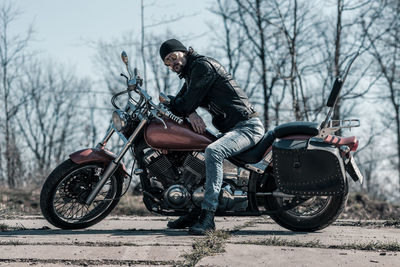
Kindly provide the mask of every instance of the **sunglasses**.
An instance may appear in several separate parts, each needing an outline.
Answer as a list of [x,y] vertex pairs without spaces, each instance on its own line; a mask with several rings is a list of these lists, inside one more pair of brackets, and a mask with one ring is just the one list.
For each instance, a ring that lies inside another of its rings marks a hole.
[[164,60],[164,63],[166,66],[170,66],[173,62],[174,61],[178,58],[178,56],[176,52],[172,52],[174,53],[170,53]]

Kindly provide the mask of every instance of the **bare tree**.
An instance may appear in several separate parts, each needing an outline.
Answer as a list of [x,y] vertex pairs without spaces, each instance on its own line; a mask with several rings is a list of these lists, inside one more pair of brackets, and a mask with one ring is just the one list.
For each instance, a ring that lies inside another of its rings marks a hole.
[[217,0],[217,6],[210,9],[210,11],[220,17],[223,23],[223,29],[222,33],[218,32],[219,27],[215,27],[213,24],[209,26],[216,36],[216,45],[222,52],[222,56],[226,58],[228,62],[227,67],[228,72],[232,74],[235,77],[240,64],[241,64],[244,57],[243,53],[244,47],[246,43],[246,38],[240,26],[236,23],[232,23],[232,19],[235,15],[235,8],[230,1]]
[[132,32],[124,33],[120,38],[115,38],[111,40],[106,41],[100,40],[102,41],[92,42],[91,44],[97,52],[93,60],[100,77],[103,79],[98,82],[105,82],[108,91],[112,94],[123,90],[125,83],[123,78],[118,75],[124,71],[124,66],[121,60],[121,52],[126,51],[129,57],[130,64],[138,64],[138,59],[135,53],[140,46],[140,42],[136,41]]
[[244,91],[246,91],[253,104],[264,105],[264,102],[258,102],[256,96],[258,92],[257,88],[260,84],[260,80],[256,74],[254,61],[259,57],[248,48],[253,46],[249,41],[243,28],[238,22],[237,8],[231,1],[223,0],[217,0],[217,7],[213,6],[210,11],[219,17],[222,21],[224,27],[222,29],[216,26],[220,24],[209,24],[209,28],[215,35],[215,43],[214,50],[210,52],[215,54],[222,63],[226,59],[227,70],[238,82]]
[[[234,74],[236,79],[245,81],[243,87],[248,93],[250,97],[257,94],[257,87],[261,84],[261,96],[257,99],[262,99],[262,101],[252,101],[263,106],[264,116],[264,125],[268,128],[271,122],[270,115],[270,107],[274,85],[279,79],[279,73],[272,68],[276,67],[272,64],[268,65],[268,59],[273,58],[267,46],[267,40],[275,33],[268,33],[267,28],[268,24],[264,21],[267,15],[265,7],[268,3],[262,0],[246,1],[236,0],[233,5],[231,1],[217,1],[218,6],[211,11],[221,17],[224,27],[223,38],[224,42],[221,48],[225,51],[225,55],[228,59],[228,69]],[[267,76],[270,72],[271,76]]]
[[[286,2],[254,0],[250,1],[236,0],[233,5],[228,1],[223,2],[219,0],[217,7],[211,10],[222,19],[225,31],[222,39],[226,43],[222,46],[228,59],[229,67],[235,71],[245,69],[238,75],[248,74],[247,78],[253,80],[251,90],[247,90],[251,96],[257,86],[261,85],[262,103],[264,111],[264,124],[268,128],[273,120],[277,125],[281,117],[282,108],[287,105],[288,92],[291,98],[291,109],[286,111],[292,111],[296,120],[308,120],[310,110],[308,102],[311,97],[307,93],[303,84],[303,75],[309,75],[316,61],[313,56],[316,47],[313,43],[315,30],[311,27],[313,23],[312,9],[305,4],[308,2],[298,0]],[[243,67],[243,58],[247,59],[251,68]],[[272,111],[275,115],[271,118]]]
[[[400,97],[400,59],[399,55],[400,49],[400,1],[382,1],[383,12],[377,15],[374,11],[369,18],[364,18],[363,23],[363,29],[365,34],[370,42],[371,46],[369,52],[375,60],[376,66],[375,70],[380,78],[378,84],[380,90],[378,98],[387,101],[391,110],[383,115],[387,118],[390,118],[390,122],[394,121],[395,127],[391,126],[394,130],[396,138],[396,167],[398,175],[398,183],[400,187]],[[378,19],[379,23],[373,27],[368,27],[368,20]]]
[[29,98],[25,104],[20,106],[20,112],[18,121],[19,129],[22,137],[20,142],[25,144],[27,148],[26,157],[32,154],[33,163],[35,161],[34,172],[39,178],[44,176],[52,168],[66,158],[69,152],[75,148],[70,146],[78,146],[77,141],[86,137],[80,134],[83,132],[84,125],[81,120],[83,114],[77,110],[81,99],[86,99],[78,92],[83,92],[91,89],[88,83],[75,77],[70,71],[62,67],[54,68],[54,64],[49,63],[47,67],[37,61],[32,61],[27,70],[27,78],[20,83],[20,87]]
[[280,75],[281,78],[287,81],[291,98],[291,105],[295,120],[309,120],[309,112],[310,107],[308,102],[311,96],[308,96],[303,83],[303,75],[313,75],[313,66],[317,64],[314,56],[317,46],[315,30],[312,26],[319,23],[312,12],[313,8],[310,7],[310,2],[294,0],[285,2],[271,1],[270,17],[265,18],[266,22],[278,30],[277,34],[282,40],[282,44],[286,49],[282,52],[288,55],[285,59]]
[[15,85],[21,74],[20,69],[26,60],[28,45],[32,39],[33,31],[31,26],[25,34],[12,34],[10,28],[13,22],[18,18],[19,12],[9,3],[2,3],[0,6],[0,55],[1,99],[2,113],[0,119],[2,122],[1,134],[4,141],[4,161],[0,158],[1,169],[5,172],[0,172],[0,176],[6,178],[8,186],[12,188],[16,186],[17,178],[14,174],[14,170],[19,168],[20,166],[16,160],[16,153],[19,151],[13,138],[15,131],[13,120],[18,111],[18,106],[22,103],[26,101],[22,96],[18,96],[15,92]]
[[[161,92],[172,94],[179,88],[179,80],[171,78],[172,72],[166,67],[158,56],[160,44],[172,34],[168,31],[162,35],[156,35],[149,32],[146,36],[145,43],[142,48],[141,42],[136,42],[133,33],[125,34],[120,38],[115,39],[109,42],[102,41],[97,43],[97,55],[95,60],[99,68],[106,83],[109,92],[113,94],[125,88],[125,80],[121,78],[118,74],[125,71],[124,67],[119,54],[123,49],[127,51],[132,65],[138,68],[141,75],[142,64],[139,63],[145,61],[148,68],[146,73],[147,79],[143,86],[147,90],[153,95],[157,95]],[[148,57],[143,56],[143,50],[146,55],[153,55]]]
[[[168,31],[162,35],[158,34],[148,33],[145,41],[144,50],[147,55],[152,55],[144,59],[149,67],[147,83],[145,84],[145,88],[157,96],[161,92],[168,94],[173,94],[177,90],[179,85],[177,81],[171,74],[174,74],[164,64],[162,60],[158,57],[159,53],[159,48],[162,42],[173,34]],[[142,50],[136,52],[143,57],[141,53]]]
[[[335,78],[339,76],[343,76],[343,72],[348,62],[348,59],[358,53],[360,54],[352,69],[335,108],[333,119],[338,120],[348,115],[352,110],[353,105],[344,105],[344,101],[364,97],[370,90],[376,81],[377,77],[371,80],[369,86],[359,86],[363,79],[367,74],[372,64],[370,60],[363,55],[369,48],[366,41],[366,37],[362,29],[363,18],[368,11],[375,8],[375,1],[365,0],[367,1],[351,1],[335,0],[335,10],[336,20],[333,25],[331,17],[327,17],[326,21],[320,25],[317,25],[318,32],[324,41],[324,45],[321,45],[322,72],[320,72],[323,83],[322,92],[321,96],[327,97],[327,92],[329,92]],[[366,27],[370,29],[376,22],[376,18],[369,21]],[[378,7],[376,14],[381,12]],[[326,28],[330,29],[328,32]]]

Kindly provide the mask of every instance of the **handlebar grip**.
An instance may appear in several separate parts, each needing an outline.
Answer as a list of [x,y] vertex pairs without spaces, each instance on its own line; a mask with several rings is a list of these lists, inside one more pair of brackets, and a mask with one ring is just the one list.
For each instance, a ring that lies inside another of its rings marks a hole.
[[168,115],[168,117],[179,124],[182,124],[183,123],[183,119],[182,119],[179,117],[171,113]]

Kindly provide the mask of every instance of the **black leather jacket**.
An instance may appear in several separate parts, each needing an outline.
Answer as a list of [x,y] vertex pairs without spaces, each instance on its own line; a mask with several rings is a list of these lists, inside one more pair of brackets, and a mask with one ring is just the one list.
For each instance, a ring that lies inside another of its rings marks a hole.
[[186,117],[200,106],[211,112],[213,125],[220,131],[224,133],[234,127],[237,123],[258,115],[249,101],[248,97],[222,65],[214,59],[194,53],[188,55],[187,62],[180,75],[180,78],[184,78],[185,82],[183,86],[176,96],[172,99],[170,107],[175,114]]

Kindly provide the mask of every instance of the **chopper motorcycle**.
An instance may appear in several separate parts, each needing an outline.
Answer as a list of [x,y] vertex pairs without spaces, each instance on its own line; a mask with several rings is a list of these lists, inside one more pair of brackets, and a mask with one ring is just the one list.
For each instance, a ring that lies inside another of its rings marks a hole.
[[[195,208],[199,208],[204,197],[205,167],[204,149],[219,137],[208,130],[202,134],[194,132],[189,122],[171,113],[167,107],[169,99],[166,95],[160,93],[160,104],[154,103],[152,97],[142,87],[142,80],[135,70],[132,74],[126,53],[122,52],[121,57],[126,66],[129,77],[123,74],[127,81],[127,89],[113,95],[111,101],[115,109],[112,115],[112,122],[103,140],[94,148],[88,148],[73,153],[50,173],[43,186],[40,197],[40,206],[44,217],[54,226],[64,229],[80,229],[94,225],[106,217],[114,208],[127,190],[122,190],[126,181],[131,181],[133,173],[139,176],[144,204],[149,211],[165,215],[182,215]],[[293,122],[282,124],[267,132],[261,140],[252,148],[226,160],[237,167],[235,173],[225,172],[216,215],[229,216],[253,216],[268,215],[278,224],[292,231],[315,231],[327,227],[339,216],[345,206],[348,194],[348,177],[361,183],[363,178],[352,155],[358,149],[358,141],[355,136],[343,137],[333,135],[337,130],[361,126],[359,120],[349,120],[333,121],[331,117],[341,89],[355,56],[348,65],[344,78],[337,77],[327,102],[330,109],[323,123],[307,122]],[[105,148],[113,133],[118,134],[124,144],[117,155]],[[130,150],[136,162],[129,175],[122,159]],[[115,102],[118,97],[124,95],[129,97],[125,108],[120,108]]]

